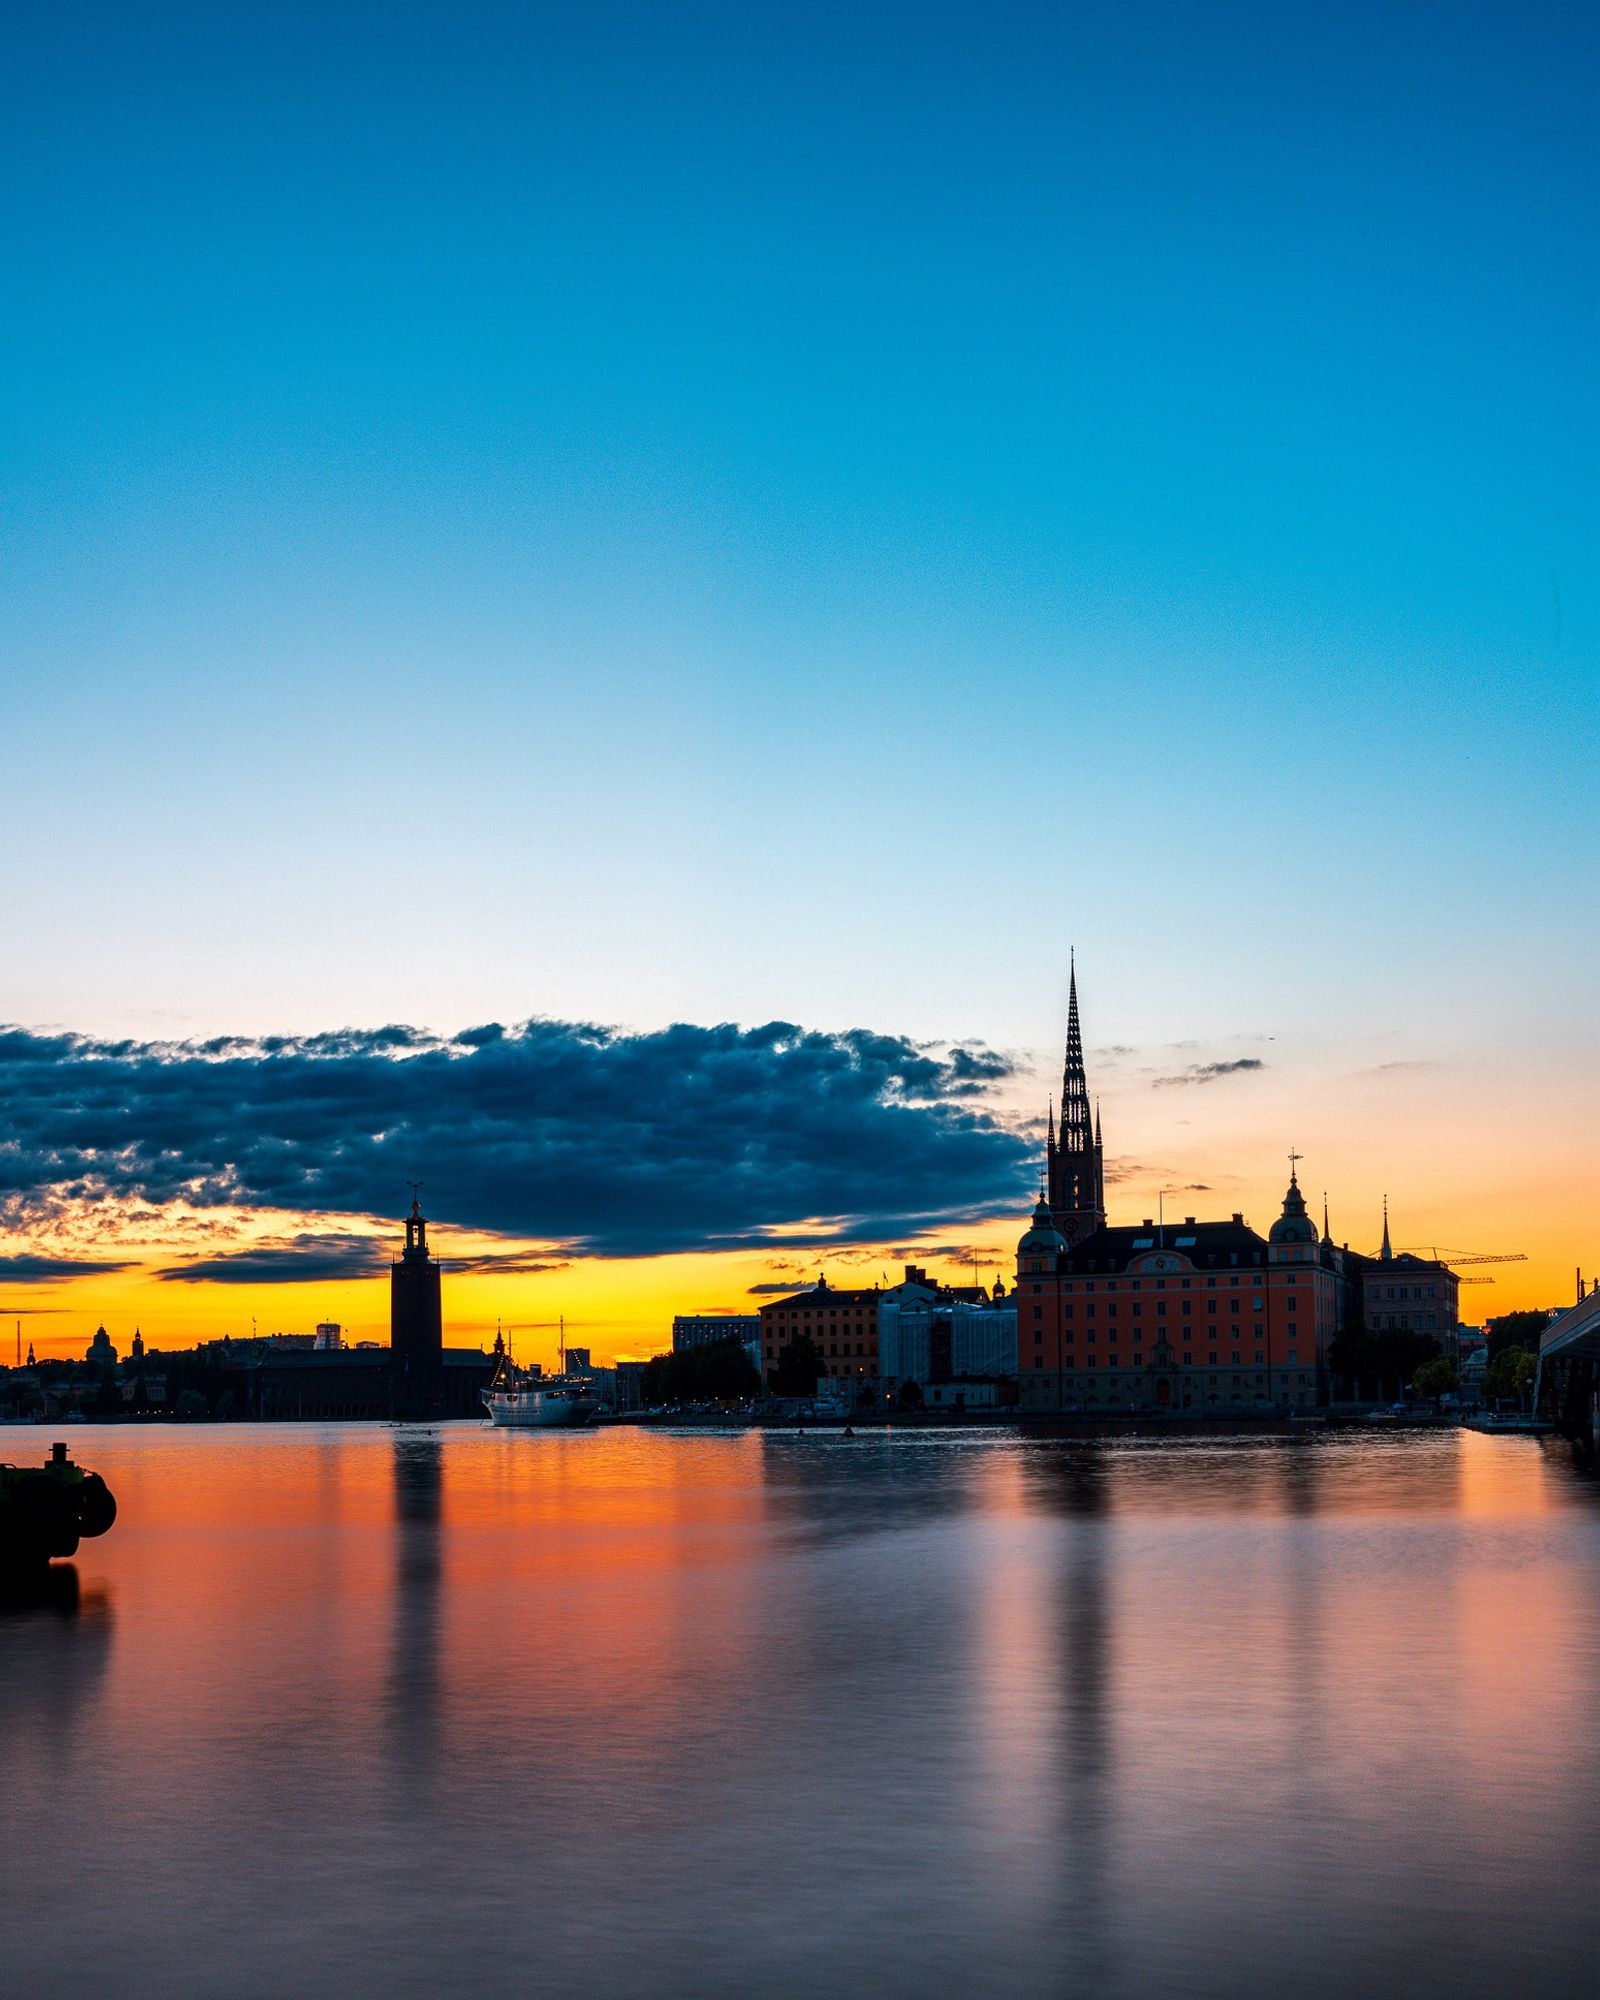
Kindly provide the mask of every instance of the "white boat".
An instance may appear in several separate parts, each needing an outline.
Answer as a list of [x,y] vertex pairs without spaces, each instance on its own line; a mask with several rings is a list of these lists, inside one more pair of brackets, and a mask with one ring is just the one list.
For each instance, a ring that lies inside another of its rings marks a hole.
[[497,1332],[496,1350],[500,1357],[496,1370],[483,1394],[483,1403],[494,1426],[516,1428],[572,1428],[590,1422],[599,1408],[589,1377],[567,1371],[563,1317],[560,1340],[560,1373],[546,1377],[539,1367],[517,1369]]
[[539,1428],[575,1427],[591,1420],[599,1407],[586,1379],[578,1377],[516,1377],[493,1384],[483,1392],[483,1401],[493,1424],[498,1427]]

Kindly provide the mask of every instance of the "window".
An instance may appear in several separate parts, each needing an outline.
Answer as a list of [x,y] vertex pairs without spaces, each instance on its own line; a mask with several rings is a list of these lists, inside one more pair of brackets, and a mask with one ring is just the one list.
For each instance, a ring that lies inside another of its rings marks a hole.
[[1165,1317],[1167,1309],[1167,1303],[1164,1299],[1157,1302],[1156,1310],[1158,1317]]
[[1192,1301],[1185,1299],[1181,1301],[1181,1312],[1183,1316],[1190,1316],[1192,1309]]
[[1264,1337],[1264,1326],[1258,1322],[1254,1327],[1254,1336],[1258,1341]]
[[1042,1303],[1034,1303],[1032,1310],[1032,1315],[1035,1320],[1042,1319]]
[[1043,1336],[1041,1327],[1034,1329],[1033,1339],[1035,1346],[1042,1346]]
[[1287,1323],[1286,1333],[1291,1341],[1297,1337],[1297,1322],[1292,1320]]
[[1218,1303],[1216,1299],[1212,1298],[1207,1300],[1206,1305],[1208,1314],[1215,1315],[1218,1310]]
[[1107,1308],[1108,1318],[1114,1319],[1117,1315],[1117,1306],[1115,1302],[1109,1303]]
[[1231,1352],[1231,1360],[1234,1365],[1239,1365],[1241,1358],[1241,1354],[1237,1349]]
[[1185,1349],[1183,1352],[1183,1361],[1184,1365],[1192,1365],[1193,1355],[1191,1350]]
[[1142,1313],[1142,1303],[1135,1301],[1132,1307],[1132,1313],[1134,1318],[1139,1318]]
[[1264,1362],[1265,1356],[1263,1350],[1257,1349],[1254,1356],[1256,1364],[1259,1365]]
[[1073,1304],[1069,1303],[1064,1306],[1062,1315],[1065,1320],[1069,1322],[1074,1318],[1074,1309]]
[[1209,1350],[1207,1356],[1208,1365],[1217,1365],[1219,1357],[1217,1350]]

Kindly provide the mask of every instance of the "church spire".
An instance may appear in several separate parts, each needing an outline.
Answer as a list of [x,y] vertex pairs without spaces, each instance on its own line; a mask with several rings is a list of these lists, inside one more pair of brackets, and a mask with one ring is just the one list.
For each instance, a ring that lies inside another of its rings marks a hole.
[[1391,1245],[1387,1198],[1386,1193],[1383,1198],[1383,1235],[1380,1253],[1380,1260],[1384,1262],[1393,1261],[1393,1253]]
[[1069,1002],[1060,1123],[1049,1156],[1049,1203],[1059,1226],[1071,1242],[1080,1241],[1105,1224],[1098,1121],[1091,1110],[1085,1070],[1074,955],[1069,974]]
[[1323,1205],[1324,1213],[1323,1218],[1322,1239],[1324,1243],[1331,1242],[1331,1234],[1329,1224],[1328,1199],[1326,1189],[1323,1196]]

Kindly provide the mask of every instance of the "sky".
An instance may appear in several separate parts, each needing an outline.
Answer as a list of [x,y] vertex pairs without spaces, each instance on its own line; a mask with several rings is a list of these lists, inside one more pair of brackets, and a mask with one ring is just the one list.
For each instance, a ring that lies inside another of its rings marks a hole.
[[393,1226],[418,1178],[455,1269],[446,1311],[457,1336],[568,1317],[603,1352],[652,1352],[677,1308],[734,1307],[822,1261],[840,1279],[925,1252],[1003,1265],[1029,1203],[1041,1102],[1059,1070],[1069,950],[1078,952],[1091,1087],[1103,1095],[1114,1221],[1169,1199],[1271,1221],[1294,1146],[1341,1239],[1374,1248],[1387,1192],[1405,1242],[1526,1255],[1465,1311],[1566,1301],[1596,1242],[1596,507],[1600,23],[1580,5],[1254,5],[113,8],[70,4],[7,17],[0,397],[1,1020],[0,1321],[66,1353],[97,1323],[171,1342],[334,1317],[377,1337]]

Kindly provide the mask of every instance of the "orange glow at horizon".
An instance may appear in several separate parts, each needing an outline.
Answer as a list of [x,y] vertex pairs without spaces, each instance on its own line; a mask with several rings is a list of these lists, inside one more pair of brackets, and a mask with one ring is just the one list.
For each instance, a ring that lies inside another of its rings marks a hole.
[[[1291,1144],[1300,1152],[1299,1178],[1319,1225],[1325,1187],[1334,1241],[1375,1252],[1387,1193],[1396,1248],[1523,1255],[1526,1261],[1463,1266],[1462,1317],[1469,1323],[1517,1309],[1566,1305],[1575,1295],[1575,1266],[1600,1276],[1600,1248],[1591,1235],[1599,1190],[1573,1082],[1558,1063],[1466,1076],[1447,1063],[1380,1064],[1329,1071],[1324,1050],[1279,1053],[1259,1076],[1153,1089],[1146,1071],[1090,1050],[1091,1083],[1103,1082],[1108,1212],[1113,1223],[1242,1215],[1263,1234],[1280,1210]],[[433,1246],[444,1262],[446,1340],[488,1346],[503,1323],[521,1360],[553,1360],[561,1318],[570,1345],[590,1348],[597,1363],[664,1351],[675,1312],[752,1313],[776,1284],[799,1289],[824,1272],[834,1284],[896,1283],[907,1260],[950,1282],[1011,1280],[1032,1194],[1024,1187],[1011,1212],[866,1243],[687,1252],[632,1258],[572,1257],[559,1246],[433,1224]],[[399,1250],[398,1222],[370,1217],[127,1204],[69,1205],[36,1229],[0,1237],[0,1252],[129,1261],[127,1269],[45,1279],[0,1279],[0,1361],[32,1345],[39,1357],[80,1356],[100,1323],[124,1355],[137,1325],[148,1347],[178,1349],[227,1334],[310,1333],[320,1320],[338,1321],[347,1341],[388,1341],[388,1274],[275,1283],[180,1282],[156,1275],[197,1255],[235,1254],[275,1239],[321,1233],[369,1237],[383,1262]],[[1050,1064],[1010,1079],[990,1103],[1003,1118],[1032,1116],[1052,1084]],[[452,1260],[514,1253],[550,1260],[545,1271],[452,1270]]]

